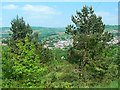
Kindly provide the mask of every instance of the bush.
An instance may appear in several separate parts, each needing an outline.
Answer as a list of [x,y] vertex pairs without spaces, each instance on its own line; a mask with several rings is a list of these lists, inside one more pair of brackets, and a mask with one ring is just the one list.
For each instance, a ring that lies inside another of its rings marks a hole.
[[[19,49],[18,48],[18,52],[17,54],[9,52],[9,53],[9,56],[7,56],[7,58],[4,57],[3,60],[3,76],[4,74],[3,78],[12,79],[16,81],[20,81],[19,80],[25,83],[25,85],[29,86],[38,82],[40,82],[40,76],[44,75],[46,70],[47,70],[47,67],[43,67],[45,66],[41,63],[40,64],[40,60],[39,57],[37,53],[35,53],[36,49],[36,48],[33,42],[29,42],[28,37],[25,38],[25,43],[24,43],[20,40],[18,41],[17,46]],[[8,53],[6,53],[2,54],[5,56],[7,54],[8,54]]]

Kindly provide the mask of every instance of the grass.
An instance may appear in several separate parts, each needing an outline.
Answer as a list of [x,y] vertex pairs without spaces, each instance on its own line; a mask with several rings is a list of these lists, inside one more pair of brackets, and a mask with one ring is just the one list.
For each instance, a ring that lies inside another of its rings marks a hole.
[[116,79],[114,82],[113,80],[110,84],[106,85],[100,85],[93,87],[96,88],[118,88],[119,87],[118,82]]

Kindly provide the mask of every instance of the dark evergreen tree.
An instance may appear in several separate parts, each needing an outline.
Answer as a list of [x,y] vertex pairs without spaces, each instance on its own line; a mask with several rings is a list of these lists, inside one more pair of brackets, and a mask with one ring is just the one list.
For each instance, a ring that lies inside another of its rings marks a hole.
[[[29,86],[29,84],[32,85],[38,82],[42,82],[40,80],[41,76],[41,75],[45,74],[42,72],[46,71],[47,66],[45,66],[45,64],[48,60],[48,63],[52,58],[52,53],[49,49],[45,48],[43,48],[43,43],[39,42],[38,41],[38,33],[36,32],[33,33],[33,32],[30,26],[25,24],[25,20],[24,22],[23,18],[18,18],[18,15],[17,18],[12,21],[11,25],[12,25],[10,29],[11,33],[11,38],[10,36],[9,42],[7,46],[2,53],[3,59],[2,57],[3,74],[4,76],[1,78],[5,79],[9,79],[17,81],[21,81],[23,83],[27,83],[25,84]],[[39,75],[40,77],[38,80]]]
[[48,60],[48,62],[51,58],[49,57],[53,57],[50,55],[52,55],[50,50],[43,48],[43,43],[39,42],[39,38],[38,35],[40,35],[36,32],[33,32],[33,31],[29,24],[26,24],[23,18],[24,17],[20,18],[17,16],[16,18],[11,21],[10,36],[11,36],[9,40],[8,41],[8,46],[9,46],[12,53],[18,54],[19,49],[20,49],[17,45],[18,41],[24,42],[23,43],[23,47],[25,43],[25,40],[26,36],[29,40],[29,42],[33,42],[36,48],[36,52],[35,53],[39,54],[39,56],[42,62],[44,62]]
[[32,29],[29,24],[26,24],[22,16],[20,19],[18,16],[11,21],[10,35],[9,33],[10,37],[7,41],[8,47],[9,45],[12,49],[11,48],[12,52],[17,52],[17,48],[16,43],[19,41],[17,40],[22,40],[24,42],[25,37],[28,36],[30,40],[31,38],[32,40],[32,33],[33,33]]
[[79,65],[79,76],[81,80],[90,84],[101,82],[104,78],[107,72],[108,68],[113,60],[106,58],[104,54],[105,54],[105,50],[109,48],[109,45],[106,43],[109,42],[113,37],[111,33],[105,32],[105,26],[102,21],[102,17],[97,17],[92,8],[93,7],[90,7],[84,6],[81,12],[77,11],[75,16],[72,16],[72,23],[73,21],[74,25],[68,25],[66,28],[66,33],[72,35],[73,39],[73,47],[70,48],[68,52],[68,58],[70,62],[74,63],[78,63]]
[[14,40],[23,39],[27,36],[26,35],[30,36],[32,33],[32,29],[29,24],[26,24],[23,18],[24,17],[20,18],[17,16],[16,18],[11,21],[11,26],[10,31],[13,33],[10,34],[12,39]]

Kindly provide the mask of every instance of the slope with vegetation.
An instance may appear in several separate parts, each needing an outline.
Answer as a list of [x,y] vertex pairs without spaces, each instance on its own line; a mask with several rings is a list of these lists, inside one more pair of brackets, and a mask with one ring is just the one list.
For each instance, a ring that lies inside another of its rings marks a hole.
[[39,42],[39,34],[33,31],[29,24],[26,24],[23,18],[19,18],[18,15],[13,21],[12,19],[10,31],[12,32],[6,42],[8,46],[2,46],[2,87],[5,88],[60,88],[105,88],[103,87],[108,88],[106,87],[113,88],[117,88],[118,86],[117,82],[118,76],[118,53],[117,55],[119,47],[120,48],[117,44],[110,46],[112,45],[107,44],[107,42],[111,40],[113,36],[111,33],[103,31],[105,30],[105,26],[102,21],[102,17],[97,17],[94,11],[91,7],[84,6],[81,12],[76,11],[77,15],[73,16],[72,15],[72,20],[75,26],[69,24],[66,28],[66,33],[71,35],[73,39],[73,46],[65,49],[59,49],[49,50],[48,48],[44,48],[44,42]]

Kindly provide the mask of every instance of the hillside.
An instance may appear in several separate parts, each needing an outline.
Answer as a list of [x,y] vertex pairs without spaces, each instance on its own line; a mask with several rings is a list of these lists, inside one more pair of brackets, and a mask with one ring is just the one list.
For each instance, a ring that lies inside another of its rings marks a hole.
[[[69,36],[65,34],[65,28],[63,27],[59,28],[58,26],[58,28],[48,27],[40,27],[34,26],[32,27],[33,31],[34,32],[38,32],[39,34],[39,38],[40,40],[48,38],[55,38],[59,36],[63,37],[67,37]],[[117,25],[106,25],[105,30],[114,34],[115,36],[118,35],[118,29]],[[9,34],[9,29],[11,28],[8,27],[0,27],[0,35],[1,37],[0,38],[5,38],[9,37],[8,32]]]

